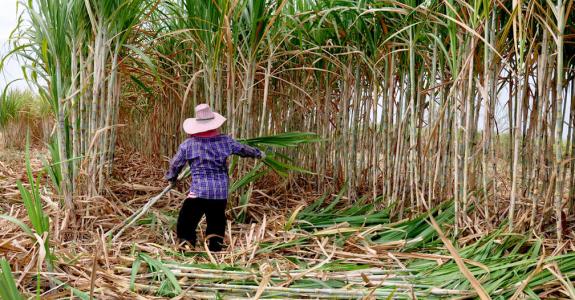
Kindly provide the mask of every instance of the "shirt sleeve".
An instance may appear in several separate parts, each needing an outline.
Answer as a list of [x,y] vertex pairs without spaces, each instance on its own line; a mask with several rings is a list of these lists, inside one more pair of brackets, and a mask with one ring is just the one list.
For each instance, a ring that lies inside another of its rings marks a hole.
[[243,157],[249,157],[258,158],[262,157],[262,153],[259,149],[246,145],[240,143],[230,137],[231,149],[233,154]]
[[169,181],[177,179],[177,177],[180,172],[185,165],[187,161],[186,159],[185,150],[184,144],[181,144],[179,147],[177,152],[170,162],[170,166],[167,173],[166,172],[165,178]]

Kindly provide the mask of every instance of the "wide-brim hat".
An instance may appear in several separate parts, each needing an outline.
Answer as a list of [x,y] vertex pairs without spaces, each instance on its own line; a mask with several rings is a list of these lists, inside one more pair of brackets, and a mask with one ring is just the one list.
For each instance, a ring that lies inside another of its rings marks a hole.
[[195,134],[204,132],[216,129],[222,126],[227,119],[218,113],[213,112],[208,104],[201,104],[195,107],[195,118],[190,118],[186,119],[183,123],[183,127],[184,131],[188,134]]

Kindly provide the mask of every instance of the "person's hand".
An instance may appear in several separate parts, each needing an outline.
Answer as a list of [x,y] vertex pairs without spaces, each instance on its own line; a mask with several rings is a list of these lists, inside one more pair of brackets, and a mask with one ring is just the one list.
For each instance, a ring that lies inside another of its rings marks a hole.
[[266,157],[266,153],[263,151],[262,150],[259,158],[260,160],[264,160]]

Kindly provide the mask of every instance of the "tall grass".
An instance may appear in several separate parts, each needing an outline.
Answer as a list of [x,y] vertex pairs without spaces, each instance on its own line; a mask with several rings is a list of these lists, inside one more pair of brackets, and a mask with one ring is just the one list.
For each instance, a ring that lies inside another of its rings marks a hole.
[[9,89],[4,91],[0,98],[0,131],[3,135],[4,145],[8,147],[14,147],[24,149],[24,142],[23,133],[27,131],[31,131],[33,136],[42,143],[47,141],[48,132],[51,122],[50,118],[52,117],[48,103],[44,101],[30,90]]
[[48,215],[44,213],[42,200],[40,196],[40,188],[39,183],[41,174],[38,174],[38,178],[35,179],[32,170],[30,156],[30,139],[28,134],[26,141],[26,151],[25,155],[26,163],[26,172],[28,181],[29,189],[25,187],[23,183],[19,180],[17,181],[17,185],[30,220],[35,231],[41,236],[45,233],[49,232],[50,228]]
[[10,122],[15,122],[22,118],[26,117],[30,119],[36,118],[41,120],[51,116],[50,106],[47,102],[42,100],[40,97],[29,90],[9,89],[3,93],[0,99],[0,129],[4,128]]
[[[27,184],[17,179],[17,186],[29,220],[32,228],[20,220],[7,215],[0,215],[0,219],[3,219],[13,223],[18,226],[33,240],[38,243],[38,247],[45,248],[41,251],[46,254],[37,261],[38,286],[40,283],[40,272],[42,272],[42,263],[46,263],[48,271],[53,271],[54,267],[54,259],[50,244],[50,223],[48,215],[44,210],[42,200],[40,194],[40,179],[42,175],[40,171],[35,179],[32,168],[30,154],[30,134],[28,133],[26,137],[26,149],[25,156],[26,166]],[[3,257],[0,263],[2,270],[2,274],[0,274],[0,298],[5,299],[22,299],[15,287],[10,269]],[[41,292],[38,287],[37,292]]]

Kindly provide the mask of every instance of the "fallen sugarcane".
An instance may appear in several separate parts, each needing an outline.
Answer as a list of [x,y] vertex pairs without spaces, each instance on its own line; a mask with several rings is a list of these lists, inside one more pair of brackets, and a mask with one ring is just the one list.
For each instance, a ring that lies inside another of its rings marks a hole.
[[116,229],[120,228],[116,235],[112,238],[112,242],[114,242],[121,236],[124,231],[135,223],[139,219],[146,214],[151,207],[160,199],[172,189],[174,185],[171,183],[165,187],[161,193],[149,199],[147,203],[143,207],[139,209],[128,218],[122,223],[116,226],[107,232],[104,236],[109,237]]
[[[262,242],[262,246],[277,249],[271,252],[252,249],[258,255],[273,255],[264,261],[271,261],[270,267],[264,267],[258,263],[262,258],[242,266],[240,262],[229,265],[223,262],[237,255],[247,255],[243,249],[219,256],[218,264],[196,264],[188,262],[198,260],[197,256],[185,257],[181,260],[176,260],[172,257],[152,261],[157,266],[152,270],[146,269],[144,261],[135,263],[138,258],[123,257],[124,263],[132,263],[132,267],[114,267],[115,274],[132,274],[132,291],[156,293],[162,295],[175,295],[165,290],[167,277],[161,274],[168,271],[187,297],[209,298],[208,291],[216,291],[220,295],[234,298],[253,297],[258,293],[267,297],[359,298],[371,295],[377,298],[392,298],[405,299],[415,296],[431,299],[456,297],[469,298],[477,297],[477,293],[460,271],[449,252],[442,245],[433,228],[426,221],[432,213],[442,227],[453,222],[453,201],[448,201],[438,209],[412,219],[394,223],[369,226],[348,227],[350,231],[325,230],[323,221],[316,219],[320,226],[314,230],[312,222],[296,222],[291,231],[309,232],[301,235],[291,235],[296,242],[286,240],[280,235],[274,239]],[[552,289],[565,290],[564,284],[575,277],[575,254],[557,255],[545,253],[542,241],[518,235],[508,234],[503,230],[497,230],[473,242],[465,242],[457,251],[472,273],[490,296],[509,298],[515,293],[534,297],[539,293]],[[333,252],[319,245],[315,232],[322,232],[320,238],[327,244],[331,244],[342,238],[346,240],[345,247],[362,237],[366,238],[366,248],[355,248],[355,252],[337,250]],[[282,257],[293,262],[295,266],[283,265],[279,259],[274,261],[273,257]],[[153,283],[159,278],[165,278],[155,289]],[[305,225],[305,230],[298,228],[300,224]],[[334,227],[347,228],[335,223]],[[406,238],[407,242],[395,243]],[[378,247],[382,243],[386,244],[385,248]]]
[[[193,290],[202,292],[218,291],[227,295],[234,293],[245,293],[255,292],[261,289],[267,294],[278,296],[294,295],[327,298],[336,296],[345,297],[362,297],[370,295],[384,297],[396,294],[400,295],[409,294],[412,290],[418,296],[427,296],[431,295],[440,296],[471,296],[474,292],[452,289],[445,289],[408,283],[400,278],[389,274],[381,276],[367,275],[365,273],[349,274],[342,272],[335,274],[321,274],[321,279],[325,284],[321,287],[301,287],[307,285],[316,285],[319,280],[310,275],[308,279],[296,282],[291,287],[273,286],[279,282],[284,281],[291,274],[266,274],[260,275],[254,274],[238,275],[231,272],[224,272],[210,273],[207,269],[200,272],[181,272],[178,268],[169,270],[181,281],[185,278],[194,280],[189,284],[182,285],[181,289],[187,291]],[[154,291],[153,286],[144,284],[130,283],[134,290]],[[329,281],[340,281],[345,287],[329,287]],[[128,268],[116,268],[120,273],[129,274],[133,271]],[[148,280],[153,278],[155,274],[146,274],[137,278],[141,280],[144,279]],[[262,282],[266,277],[269,284],[262,288],[257,282]],[[215,281],[209,284],[206,280]],[[400,273],[402,270],[392,270]],[[215,283],[217,282],[228,282],[226,283]],[[316,276],[320,274],[312,274]]]

